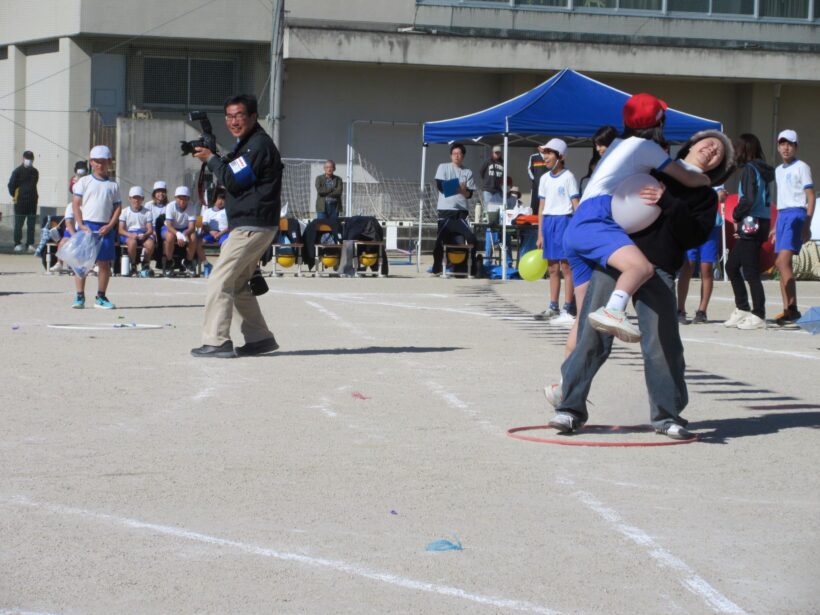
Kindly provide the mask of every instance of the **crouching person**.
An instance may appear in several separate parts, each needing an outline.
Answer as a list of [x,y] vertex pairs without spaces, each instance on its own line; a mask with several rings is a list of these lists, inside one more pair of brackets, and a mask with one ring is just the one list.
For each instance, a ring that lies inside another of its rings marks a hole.
[[[119,219],[120,242],[125,245],[129,258],[131,270],[127,272],[123,271],[122,275],[132,276],[137,272],[137,261],[141,261],[140,277],[148,277],[153,274],[150,265],[150,259],[155,247],[155,238],[153,226],[153,217],[151,212],[143,207],[144,191],[140,186],[133,186],[129,192],[129,207],[123,210]],[[140,259],[138,259],[138,250],[142,251]]]
[[163,275],[168,278],[173,274],[174,252],[177,246],[185,249],[185,261],[183,265],[188,275],[192,277],[197,277],[197,269],[195,261],[199,239],[195,230],[196,213],[189,205],[191,194],[190,189],[185,186],[178,186],[175,191],[175,201],[167,205],[165,212],[165,223],[161,233],[164,244],[164,256]]

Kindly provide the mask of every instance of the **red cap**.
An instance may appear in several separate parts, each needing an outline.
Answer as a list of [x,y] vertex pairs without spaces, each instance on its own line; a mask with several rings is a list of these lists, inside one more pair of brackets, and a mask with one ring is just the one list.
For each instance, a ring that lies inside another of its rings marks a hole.
[[658,125],[661,121],[668,106],[664,101],[646,93],[641,93],[631,96],[624,106],[623,111],[624,126],[628,128],[637,129],[649,128]]

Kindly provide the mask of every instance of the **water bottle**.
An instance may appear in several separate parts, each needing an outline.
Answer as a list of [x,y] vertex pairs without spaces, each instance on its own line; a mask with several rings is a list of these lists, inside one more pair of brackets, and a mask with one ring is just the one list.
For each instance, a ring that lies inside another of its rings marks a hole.
[[131,270],[131,264],[129,254],[125,253],[121,256],[120,267],[120,274],[123,276],[130,276]]

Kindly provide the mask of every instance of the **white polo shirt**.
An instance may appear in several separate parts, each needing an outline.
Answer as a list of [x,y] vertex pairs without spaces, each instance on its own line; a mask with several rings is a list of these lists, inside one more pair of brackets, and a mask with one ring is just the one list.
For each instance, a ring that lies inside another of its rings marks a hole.
[[648,173],[653,169],[661,170],[672,162],[668,155],[656,142],[638,137],[630,137],[626,139],[615,139],[597,165],[583,194],[583,200],[603,195],[612,195],[623,180],[630,176],[641,173]]
[[152,213],[143,207],[138,212],[130,206],[122,210],[119,221],[125,223],[126,230],[130,232],[144,233],[153,229],[153,217]]
[[190,201],[184,210],[181,210],[177,207],[176,200],[168,204],[165,209],[165,222],[171,222],[174,228],[178,231],[183,231],[187,229],[189,223],[195,221],[197,213]]
[[203,218],[203,226],[209,231],[215,231],[220,232],[226,230],[228,227],[227,213],[224,207],[218,211],[214,208],[209,208],[205,209],[202,216]]
[[[467,190],[476,191],[472,170],[463,167],[459,168],[452,163],[443,163],[438,166],[435,179],[445,181],[456,179],[461,183],[466,184]],[[463,194],[459,193],[449,197],[445,197],[443,193],[438,192],[437,210],[468,210],[468,200]]]
[[82,177],[73,185],[73,195],[81,198],[81,208],[83,221],[106,224],[110,221],[116,207],[122,203],[118,184],[110,179],[101,179],[92,174]]
[[167,204],[157,204],[155,201],[151,200],[144,204],[143,209],[151,212],[154,221],[156,221],[160,215],[164,214]]
[[539,199],[544,199],[543,215],[571,215],[573,211],[571,199],[580,197],[577,181],[573,173],[567,169],[563,169],[559,174],[555,175],[550,171],[541,176],[538,193]]
[[777,201],[777,210],[792,208],[802,208],[806,209],[808,204],[805,190],[813,187],[810,167],[801,160],[795,160],[791,163],[779,165],[776,169]]

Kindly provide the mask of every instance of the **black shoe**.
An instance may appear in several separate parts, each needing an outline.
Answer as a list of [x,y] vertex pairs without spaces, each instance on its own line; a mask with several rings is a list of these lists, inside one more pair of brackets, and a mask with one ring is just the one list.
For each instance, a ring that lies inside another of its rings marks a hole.
[[277,350],[279,346],[274,337],[271,338],[265,339],[255,342],[249,342],[235,349],[237,356],[252,356],[261,355],[273,352]]
[[686,313],[682,311],[678,311],[677,313],[677,317],[679,324],[684,325],[688,325],[692,322],[686,317]]
[[692,324],[703,324],[707,323],[707,315],[705,311],[698,310],[692,320]]
[[173,268],[169,267],[167,267],[163,269],[163,276],[167,278],[169,278],[173,277]]
[[232,341],[225,341],[222,345],[218,346],[205,345],[191,350],[191,355],[195,357],[232,358],[236,357],[236,355]]

